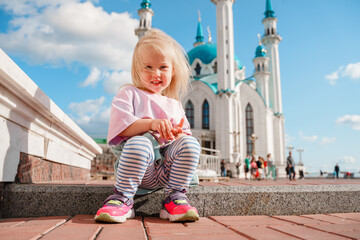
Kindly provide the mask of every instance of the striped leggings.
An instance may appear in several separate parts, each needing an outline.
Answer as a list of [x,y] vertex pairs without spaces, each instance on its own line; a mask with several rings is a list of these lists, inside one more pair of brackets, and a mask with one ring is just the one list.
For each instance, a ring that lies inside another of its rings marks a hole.
[[184,136],[172,142],[167,148],[165,152],[165,159],[164,163],[156,166],[154,159],[154,152],[152,144],[150,140],[143,136],[134,136],[128,140],[124,146],[117,169],[115,187],[117,191],[122,193],[126,198],[133,198],[139,186],[146,189],[155,189],[164,187],[166,196],[174,190],[182,191],[188,187],[197,167],[200,154],[200,147],[198,142],[193,136]]

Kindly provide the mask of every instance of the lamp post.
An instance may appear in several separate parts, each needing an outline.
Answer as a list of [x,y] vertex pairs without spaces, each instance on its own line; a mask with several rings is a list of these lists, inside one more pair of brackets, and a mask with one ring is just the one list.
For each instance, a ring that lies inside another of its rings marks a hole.
[[291,145],[287,147],[288,151],[291,152],[293,151],[294,147],[292,147]]
[[[202,148],[205,147],[205,140],[206,134],[205,133],[201,133],[200,137],[201,139],[201,146]],[[205,153],[204,149],[203,151],[202,149],[202,153]]]
[[252,136],[248,138],[252,141],[253,148],[252,151],[252,156],[255,156],[256,155],[255,148],[255,142],[258,138],[254,133],[250,135]]
[[229,134],[233,135],[234,139],[234,145],[233,150],[234,154],[236,152],[238,152],[238,148],[237,141],[238,137],[240,134],[240,132],[236,132],[235,129],[233,132],[229,132]]
[[302,159],[302,152],[305,150],[301,148],[300,148],[296,150],[299,154],[299,166],[303,166]]

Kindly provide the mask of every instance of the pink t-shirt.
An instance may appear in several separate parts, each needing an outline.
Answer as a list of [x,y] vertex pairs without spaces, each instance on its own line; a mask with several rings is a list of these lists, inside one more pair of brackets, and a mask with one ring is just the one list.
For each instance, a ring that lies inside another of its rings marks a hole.
[[[111,145],[116,145],[127,139],[129,137],[122,137],[118,135],[138,119],[169,119],[174,126],[178,125],[183,117],[184,118],[183,131],[185,133],[191,135],[190,126],[181,103],[177,100],[164,96],[143,91],[133,86],[126,86],[121,88],[112,101],[111,114],[108,135],[108,143]],[[163,145],[168,142],[164,139],[158,139],[159,144]]]

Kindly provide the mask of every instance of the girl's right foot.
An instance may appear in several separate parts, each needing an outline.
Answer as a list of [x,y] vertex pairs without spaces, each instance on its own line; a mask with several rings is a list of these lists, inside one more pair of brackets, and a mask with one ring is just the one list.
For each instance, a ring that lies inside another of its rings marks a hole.
[[[95,216],[94,220],[100,222],[121,223],[125,222],[127,218],[134,218],[135,216],[135,212],[133,208],[133,202],[122,196],[118,199],[114,199],[113,195],[106,200],[102,208],[100,208]],[[126,199],[127,201],[124,200]]]

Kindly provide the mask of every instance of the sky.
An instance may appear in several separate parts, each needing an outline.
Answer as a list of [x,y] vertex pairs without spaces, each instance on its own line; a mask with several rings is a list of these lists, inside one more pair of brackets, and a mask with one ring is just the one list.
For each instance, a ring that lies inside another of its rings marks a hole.
[[[88,134],[93,137],[106,137],[109,118],[111,101],[120,85],[131,81],[130,68],[132,52],[137,40],[134,31],[139,22],[137,11],[140,7],[141,0],[0,0],[0,48],[67,114]],[[336,163],[339,163],[341,171],[360,172],[360,166],[360,13],[360,0],[271,0],[272,6],[278,20],[277,28],[282,40],[279,45],[280,65],[282,88],[283,112],[285,119],[286,146],[304,150],[301,157],[306,169],[311,172],[325,171],[332,172]],[[216,6],[209,0],[184,0],[180,1],[158,0],[151,0],[154,13],[152,26],[163,30],[179,42],[187,52],[192,49],[195,39],[199,10],[206,41],[208,34],[206,28],[209,27],[213,41],[216,42]],[[246,68],[246,77],[252,76],[254,69],[253,60],[258,42],[257,34],[264,34],[263,20],[266,0],[236,0],[233,6],[235,53]],[[301,155],[296,151],[293,155],[297,163]]]

